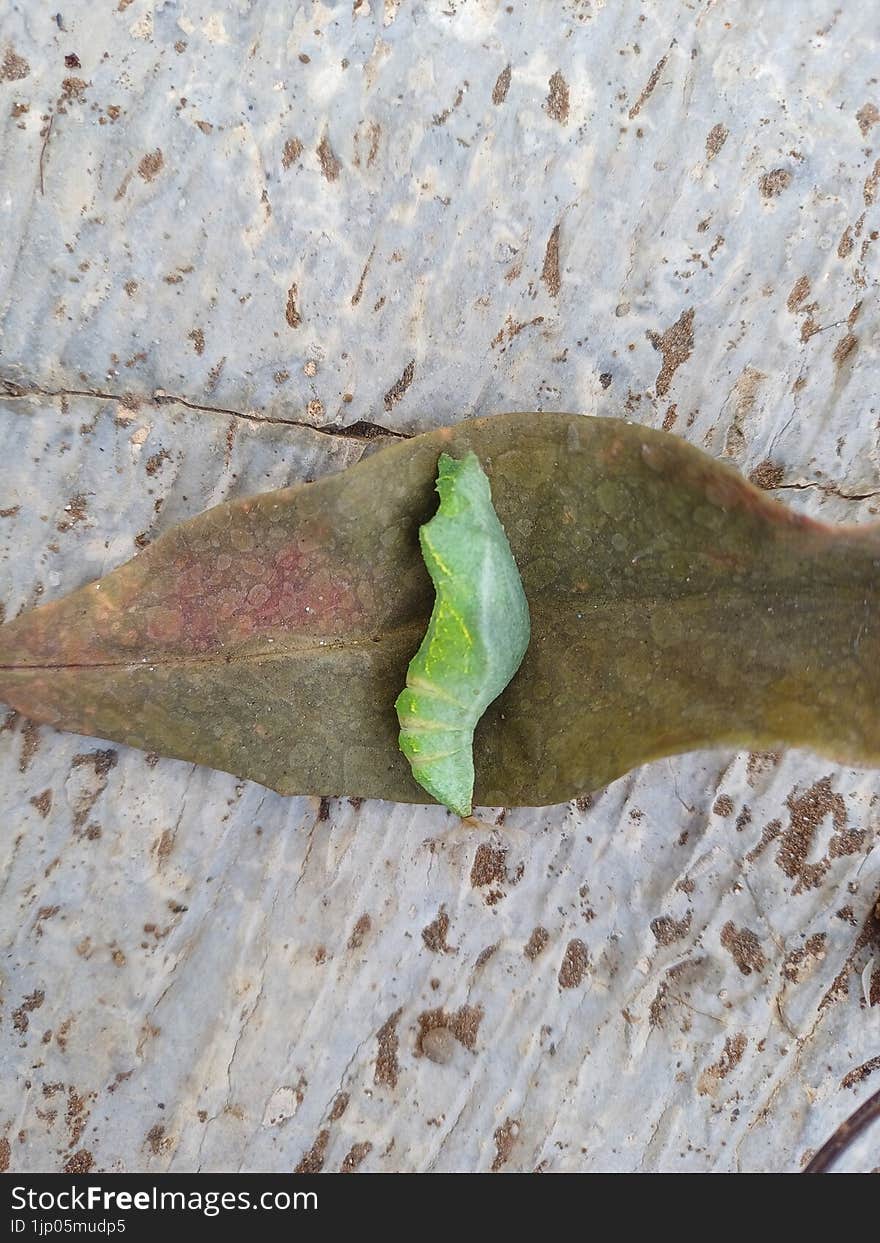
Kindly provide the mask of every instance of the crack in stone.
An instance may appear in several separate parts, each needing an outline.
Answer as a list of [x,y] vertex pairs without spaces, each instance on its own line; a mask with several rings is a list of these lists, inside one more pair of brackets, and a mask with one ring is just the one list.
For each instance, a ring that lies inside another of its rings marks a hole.
[[347,425],[337,424],[317,425],[304,420],[288,419],[192,401],[182,395],[168,393],[159,387],[150,395],[131,393],[118,393],[91,388],[81,389],[66,388],[52,389],[35,383],[21,384],[7,377],[0,377],[0,400],[11,400],[39,396],[50,398],[79,397],[122,404],[134,400],[143,404],[162,405],[180,405],[187,409],[231,417],[255,424],[279,425],[304,429],[322,435],[359,441],[368,441],[385,436],[403,440],[411,438],[411,433],[398,431],[367,420],[359,420]]

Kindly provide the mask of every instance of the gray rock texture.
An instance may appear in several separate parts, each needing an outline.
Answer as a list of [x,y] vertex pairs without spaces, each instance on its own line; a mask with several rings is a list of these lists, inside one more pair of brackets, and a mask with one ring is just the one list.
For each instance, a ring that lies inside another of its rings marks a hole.
[[[829,520],[870,522],[880,502],[877,389],[880,198],[880,41],[869,5],[717,3],[351,0],[126,0],[46,6],[8,0],[0,18],[0,601],[7,617],[104,574],[172,524],[222,499],[340,470],[374,447],[373,426],[399,435],[501,410],[579,410],[665,427],[735,464],[794,507]],[[794,1170],[880,1083],[879,777],[802,754],[700,753],[646,767],[580,803],[537,811],[482,809],[479,822],[459,822],[437,808],[283,798],[230,776],[30,725],[9,713],[0,733],[0,1170]],[[877,1131],[855,1167],[877,1165]]]

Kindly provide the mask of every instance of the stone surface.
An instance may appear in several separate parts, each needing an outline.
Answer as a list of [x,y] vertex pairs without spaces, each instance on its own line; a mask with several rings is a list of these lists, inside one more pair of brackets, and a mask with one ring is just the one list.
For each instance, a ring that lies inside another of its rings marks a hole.
[[[877,511],[876,304],[880,184],[876,33],[865,6],[475,3],[120,3],[64,12],[61,27],[36,5],[7,4],[0,35],[3,262],[0,266],[0,550],[5,616],[104,574],[168,526],[218,500],[343,468],[376,445],[369,424],[400,434],[502,409],[578,409],[670,428],[756,477],[789,503],[825,519],[869,522]],[[879,1085],[880,945],[877,774],[840,768],[808,755],[697,754],[643,768],[580,805],[481,814],[460,824],[441,809],[282,798],[227,776],[6,719],[1,736],[0,1164],[12,1170],[269,1170],[794,1169]],[[869,1169],[877,1143],[852,1158]]]

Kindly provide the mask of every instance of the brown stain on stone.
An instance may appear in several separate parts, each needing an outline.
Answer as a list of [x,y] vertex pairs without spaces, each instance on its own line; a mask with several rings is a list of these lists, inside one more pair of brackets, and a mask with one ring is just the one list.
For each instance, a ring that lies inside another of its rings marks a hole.
[[34,757],[39,749],[41,739],[38,724],[26,719],[21,729],[22,745],[19,762],[19,773],[26,773]]
[[338,179],[342,166],[332,147],[326,134],[322,138],[316,150],[322,174],[328,182],[334,182]]
[[361,948],[367,935],[372,927],[371,917],[367,913],[363,913],[356,922],[347,942],[348,948],[353,950]]
[[800,983],[810,972],[813,966],[824,959],[827,934],[823,933],[816,933],[807,938],[803,945],[787,954],[781,967],[781,973],[785,979],[791,983]]
[[137,167],[137,173],[147,183],[152,182],[162,169],[164,165],[164,157],[161,149],[157,148],[155,151],[145,154],[140,161]]
[[205,338],[204,331],[200,328],[195,328],[188,333],[188,339],[192,341],[195,353],[200,356],[204,353],[205,347]]
[[8,1138],[4,1137],[0,1137],[0,1173],[5,1173],[9,1170],[11,1159],[11,1148]]
[[415,360],[411,360],[404,369],[400,377],[385,394],[383,401],[386,412],[390,412],[393,408],[403,397],[413,381],[415,366]]
[[729,136],[729,131],[722,123],[716,123],[709,132],[706,139],[706,151],[707,161],[711,161],[720,151]]
[[[855,1087],[864,1080],[876,1070],[880,1069],[880,1054],[870,1059],[866,1062],[847,1073],[841,1081],[841,1087],[846,1089]],[[2,1163],[0,1160],[0,1172],[3,1168]]]
[[677,321],[661,335],[650,331],[648,337],[654,349],[662,354],[663,361],[655,383],[657,397],[665,396],[669,389],[676,370],[690,358],[694,345],[694,325],[695,313],[694,308],[689,308],[681,313]]
[[566,125],[569,117],[570,97],[568,84],[560,71],[556,70],[551,76],[548,83],[549,90],[545,103],[545,109],[549,116],[562,125]]
[[677,920],[669,916],[659,916],[651,921],[650,928],[659,946],[667,946],[685,937],[690,929],[692,917],[689,911],[684,918]]
[[561,224],[557,223],[551,232],[546,245],[541,277],[551,296],[556,297],[559,293],[561,286],[561,280],[559,260],[559,244]]
[[777,488],[781,485],[784,475],[783,467],[769,459],[765,459],[750,472],[748,478],[756,486],[764,490],[772,490]]
[[524,955],[531,961],[535,961],[540,955],[546,947],[550,938],[548,931],[542,926],[538,924],[532,931],[528,940],[523,948]]
[[788,296],[786,305],[788,310],[792,313],[796,313],[798,309],[809,295],[811,290],[811,283],[808,276],[802,275],[797,280],[793,286]]
[[748,1044],[748,1039],[743,1033],[738,1033],[733,1036],[725,1038],[723,1051],[718,1061],[706,1069],[701,1075],[698,1082],[698,1094],[714,1096],[721,1081],[726,1078],[742,1059]]
[[294,136],[286,140],[283,147],[281,163],[283,168],[287,170],[299,159],[304,149],[301,141]]
[[458,1008],[455,1012],[449,1013],[442,1008],[429,1009],[420,1014],[417,1019],[419,1027],[415,1049],[417,1056],[428,1056],[430,1060],[443,1061],[448,1059],[444,1057],[432,1057],[431,1035],[443,1031],[447,1032],[464,1047],[472,1051],[475,1047],[481,1022],[485,1013],[481,1006],[472,1006],[465,1004]]
[[730,817],[734,810],[734,804],[732,799],[729,795],[723,794],[717,797],[713,805],[712,811],[716,815],[722,818]]
[[835,364],[838,368],[842,366],[858,348],[858,337],[852,333],[847,333],[837,342],[833,351],[832,357]]
[[582,983],[589,964],[589,956],[587,947],[582,940],[576,938],[569,941],[558,974],[559,987],[565,989],[575,988]]
[[375,253],[376,245],[374,244],[371,249],[363,268],[355,291],[351,299],[351,304],[353,307],[358,305],[362,297],[365,283],[371,263]]
[[502,104],[505,100],[507,96],[511,81],[511,66],[509,63],[499,74],[494,85],[491,98],[493,104],[497,106]]
[[494,847],[486,843],[480,843],[475,854],[470,875],[470,883],[473,889],[500,882],[505,882],[507,877],[506,870],[507,851],[503,848]]
[[764,174],[759,179],[758,184],[761,195],[768,200],[779,196],[787,189],[793,179],[790,171],[783,168],[776,168]]
[[660,59],[652,71],[646,84],[635,103],[630,108],[628,114],[629,119],[633,120],[639,113],[644,104],[653,92],[666,65],[668,58],[668,53]]
[[87,1149],[83,1148],[78,1150],[69,1157],[62,1167],[62,1173],[69,1174],[86,1174],[90,1172],[94,1165],[94,1159],[92,1153]]
[[29,800],[43,818],[46,818],[52,806],[52,793],[51,789],[46,789],[39,794],[34,796]]
[[452,953],[457,952],[447,944],[447,936],[451,922],[444,906],[441,906],[435,919],[422,930],[422,939],[426,947],[434,953]]
[[23,1035],[29,1028],[29,1015],[41,1007],[45,999],[45,992],[41,989],[37,989],[31,994],[25,997],[20,1005],[12,1014],[13,1029]]
[[513,1119],[508,1116],[504,1121],[495,1131],[493,1136],[496,1148],[496,1153],[491,1166],[492,1172],[498,1172],[509,1160],[520,1131],[521,1124],[519,1119]]
[[829,867],[829,860],[825,858],[813,863],[807,862],[819,828],[826,816],[830,815],[836,832],[841,833],[846,827],[847,812],[843,797],[832,790],[831,777],[827,776],[814,784],[802,795],[790,794],[785,802],[789,810],[790,822],[782,837],[775,861],[785,875],[796,882],[792,892],[796,894],[820,885]]
[[870,129],[880,121],[880,109],[872,102],[866,102],[856,113],[856,119],[861,133],[863,137],[867,137]]
[[746,976],[754,972],[759,973],[763,971],[766,965],[766,960],[756,934],[747,928],[737,928],[732,921],[727,921],[721,931],[720,938],[722,946],[730,952],[739,971]]
[[392,1013],[377,1033],[378,1052],[375,1065],[374,1078],[375,1083],[395,1088],[399,1078],[399,1065],[397,1056],[399,1048],[399,1038],[397,1032],[397,1024],[402,1013],[402,1006]]
[[8,45],[5,50],[3,60],[0,66],[0,81],[13,81],[25,79],[30,74],[30,66],[26,59],[19,55],[12,46]]
[[837,250],[838,257],[842,259],[847,257],[852,251],[854,247],[854,242],[851,230],[852,226],[847,225],[841,237]]
[[303,1156],[294,1169],[294,1173],[305,1174],[319,1174],[323,1168],[326,1157],[326,1152],[330,1137],[330,1131],[325,1129],[319,1132],[312,1146]]
[[349,1174],[355,1172],[364,1160],[372,1150],[373,1145],[369,1140],[353,1144],[340,1165],[340,1173]]
[[724,452],[726,456],[737,457],[743,453],[746,447],[746,441],[743,426],[755,407],[761,384],[767,379],[766,374],[753,367],[747,366],[742,371],[733,389],[733,418],[726,432]]
[[294,329],[298,328],[302,322],[302,317],[298,307],[298,288],[296,283],[293,283],[288,290],[285,316],[287,324]]
[[340,1092],[335,1098],[329,1114],[329,1121],[337,1121],[345,1112],[350,1100],[350,1095],[346,1092]]
[[[819,1011],[847,996],[849,989],[849,978],[852,973],[859,970],[859,961],[861,953],[865,948],[870,946],[872,950],[880,950],[880,893],[878,895],[866,917],[843,967],[819,1003]],[[869,990],[868,1004],[873,1005],[880,1003],[880,971],[875,969],[872,974]]]

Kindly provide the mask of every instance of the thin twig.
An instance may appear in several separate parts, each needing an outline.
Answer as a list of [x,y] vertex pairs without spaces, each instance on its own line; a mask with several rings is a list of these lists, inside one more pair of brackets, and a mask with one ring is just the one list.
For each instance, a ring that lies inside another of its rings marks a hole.
[[872,1122],[880,1118],[880,1090],[866,1101],[847,1119],[839,1127],[813,1157],[802,1173],[826,1173],[837,1159]]

